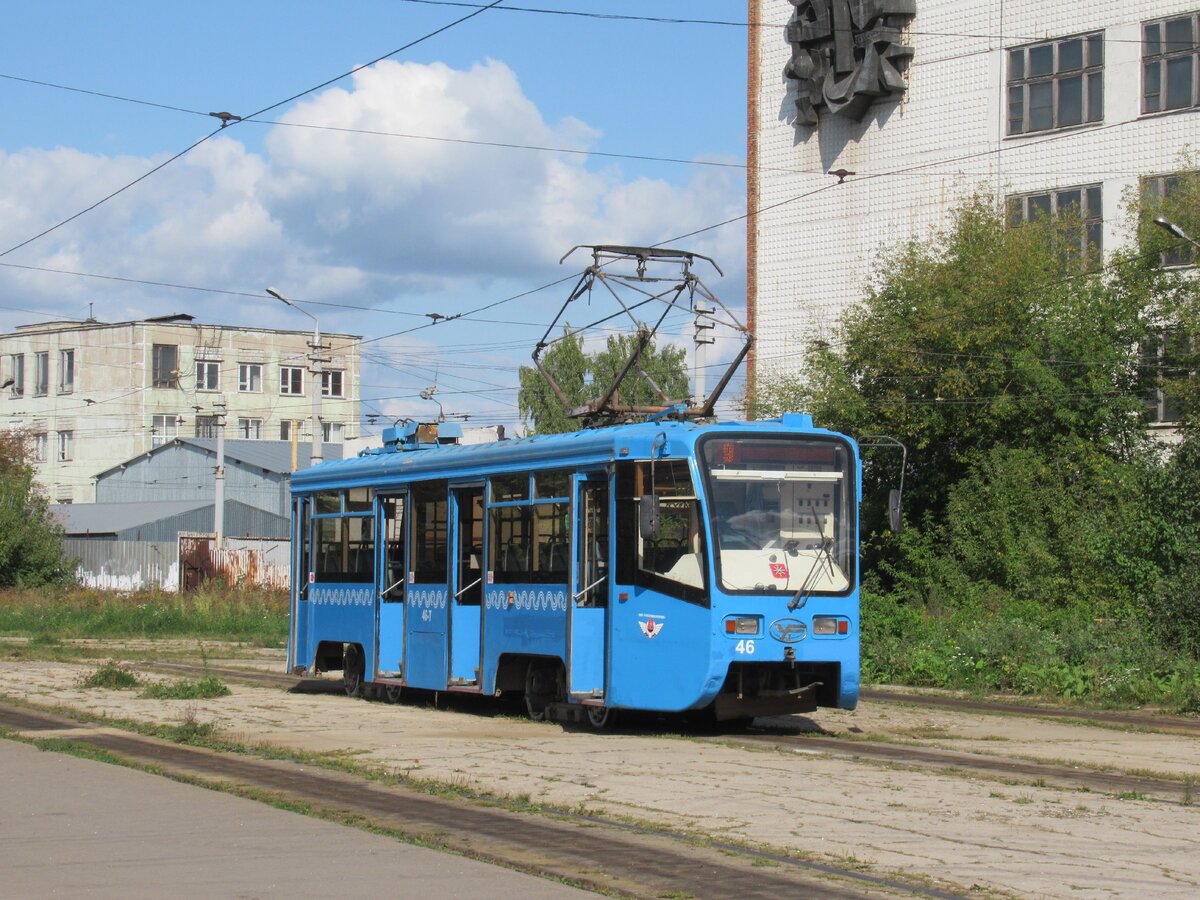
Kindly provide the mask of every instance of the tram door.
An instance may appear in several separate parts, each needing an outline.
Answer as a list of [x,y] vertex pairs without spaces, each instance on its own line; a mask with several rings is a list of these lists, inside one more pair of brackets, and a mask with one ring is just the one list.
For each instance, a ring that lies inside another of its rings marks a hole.
[[376,526],[378,559],[376,566],[376,676],[399,677],[403,674],[407,570],[407,494],[377,497],[377,521]]
[[292,570],[290,629],[287,666],[290,673],[297,664],[313,665],[309,655],[309,606],[308,597],[310,565],[309,528],[309,500],[297,497],[293,502],[292,531]]
[[568,689],[572,696],[581,699],[603,697],[605,688],[608,608],[610,593],[609,562],[609,486],[606,474],[577,480],[576,511],[576,549],[571,603],[569,680]]
[[451,685],[479,684],[482,653],[483,572],[484,532],[483,502],[484,490],[482,485],[450,488],[451,504],[450,514],[453,524],[451,538],[450,668],[449,681]]

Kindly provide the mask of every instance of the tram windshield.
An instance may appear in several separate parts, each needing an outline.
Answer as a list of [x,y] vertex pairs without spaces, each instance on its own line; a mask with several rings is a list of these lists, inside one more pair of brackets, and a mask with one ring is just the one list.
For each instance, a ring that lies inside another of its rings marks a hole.
[[785,591],[789,592],[844,593],[852,586],[855,558],[854,487],[849,448],[842,442],[783,437],[714,437],[704,442],[702,450],[713,535],[717,541],[714,555],[719,581],[724,590],[743,592]]

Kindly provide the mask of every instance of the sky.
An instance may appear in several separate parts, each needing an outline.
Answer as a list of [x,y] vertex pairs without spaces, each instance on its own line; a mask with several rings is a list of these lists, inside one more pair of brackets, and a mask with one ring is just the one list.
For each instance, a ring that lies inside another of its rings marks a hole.
[[[517,372],[558,313],[586,258],[558,259],[578,244],[668,245],[712,256],[726,274],[699,268],[703,282],[740,315],[745,296],[746,3],[741,0],[512,0],[453,25],[478,7],[430,0],[360,0],[347,4],[270,0],[182,4],[129,0],[110,2],[0,0],[6,26],[0,38],[0,331],[47,319],[120,321],[181,312],[201,323],[307,330],[313,322],[264,293],[272,285],[318,319],[322,330],[363,336],[362,410],[382,427],[397,417],[437,414],[419,392],[435,384],[445,414],[469,416],[472,424],[516,423]],[[690,349],[690,317],[671,315],[672,340]],[[708,19],[735,24],[670,23],[602,16]],[[223,129],[209,111],[249,116],[266,112]],[[566,319],[581,325],[594,311],[573,306]],[[430,313],[459,318],[433,323]]]

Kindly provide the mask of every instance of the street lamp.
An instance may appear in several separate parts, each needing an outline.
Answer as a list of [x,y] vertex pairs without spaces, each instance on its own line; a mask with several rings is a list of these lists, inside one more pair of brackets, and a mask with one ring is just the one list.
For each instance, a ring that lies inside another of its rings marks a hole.
[[323,460],[322,443],[323,437],[320,416],[323,385],[321,362],[321,340],[319,323],[316,317],[272,287],[266,287],[266,293],[290,307],[299,311],[313,320],[314,328],[310,357],[312,380],[311,392],[312,396],[312,446],[309,464],[315,465]]
[[1155,224],[1162,228],[1175,237],[1187,242],[1200,249],[1200,242],[1190,236],[1179,226],[1164,216],[1160,215],[1153,220]]

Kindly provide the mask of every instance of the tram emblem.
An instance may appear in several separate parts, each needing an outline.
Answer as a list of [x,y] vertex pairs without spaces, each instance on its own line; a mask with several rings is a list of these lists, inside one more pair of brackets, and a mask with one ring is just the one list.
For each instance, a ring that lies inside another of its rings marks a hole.
[[769,564],[772,577],[778,579],[789,579],[789,571],[786,562],[780,563],[773,563],[775,562]]
[[643,634],[648,638],[654,638],[660,633],[664,625],[665,617],[661,616],[646,614],[639,614],[639,626]]
[[769,627],[769,632],[772,637],[784,643],[795,643],[806,638],[808,629],[804,622],[791,618],[782,618],[772,622]]

